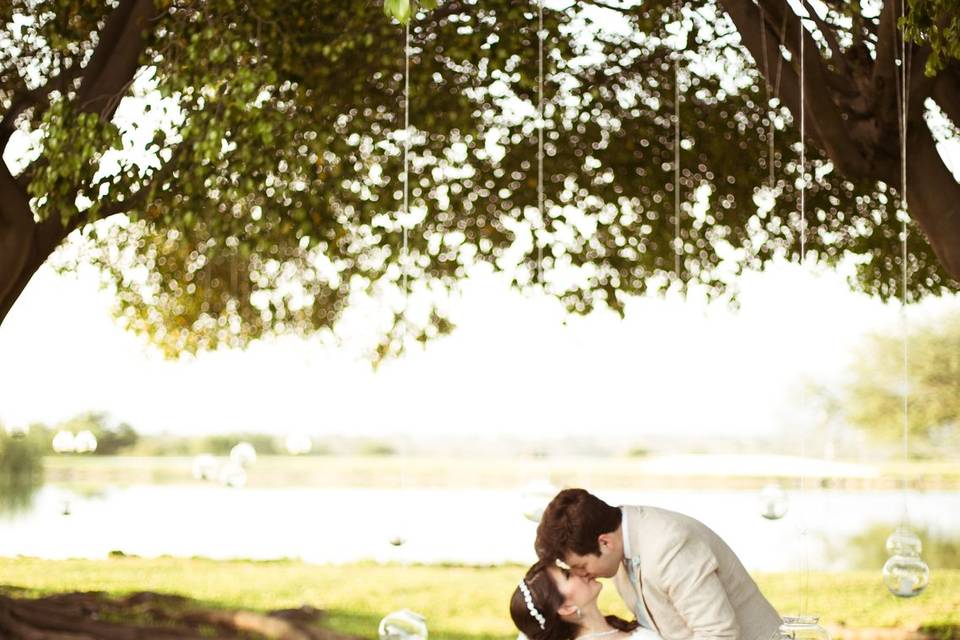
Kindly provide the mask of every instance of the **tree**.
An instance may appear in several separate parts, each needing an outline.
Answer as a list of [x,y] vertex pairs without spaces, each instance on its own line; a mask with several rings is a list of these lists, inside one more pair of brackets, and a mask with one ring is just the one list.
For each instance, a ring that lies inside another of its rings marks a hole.
[[[913,451],[941,455],[960,446],[960,312],[955,312],[911,329],[908,336],[909,386],[908,404],[909,428]],[[901,335],[876,334],[869,337],[856,353],[851,371],[851,381],[844,394],[846,418],[884,442],[898,442],[902,436],[904,412],[903,343]]]
[[[783,255],[798,261],[798,131],[800,22],[781,0],[652,0],[638,4],[591,0],[561,11],[546,9],[545,218],[537,215],[536,4],[503,0],[426,2],[411,12],[409,0],[388,0],[386,9],[402,18],[411,13],[411,211],[402,212],[403,29],[370,3],[319,2],[152,0],[13,0],[0,9],[0,148],[17,139],[34,141],[24,156],[0,165],[0,322],[31,277],[72,231],[84,234],[87,253],[116,292],[119,318],[173,355],[283,332],[305,333],[331,328],[358,293],[393,291],[380,356],[397,352],[411,331],[422,340],[448,329],[439,300],[478,264],[509,273],[518,287],[542,286],[578,313],[603,304],[621,312],[626,296],[696,284],[715,296],[734,295],[737,275]],[[806,24],[808,249],[826,266],[851,257],[860,260],[854,287],[884,297],[897,295],[900,187],[895,50],[899,4],[885,0],[876,16],[846,0],[832,0]],[[939,156],[925,116],[928,100],[936,102],[949,129],[960,122],[960,65],[950,0],[916,0],[906,21],[911,38],[908,106],[909,212],[923,236],[911,239],[910,288],[913,297],[957,290],[960,273],[960,188]],[[673,130],[675,48],[681,92],[680,244],[674,245]],[[125,96],[162,95],[159,125],[144,111],[119,117]],[[416,318],[405,296],[427,298],[429,311]]]

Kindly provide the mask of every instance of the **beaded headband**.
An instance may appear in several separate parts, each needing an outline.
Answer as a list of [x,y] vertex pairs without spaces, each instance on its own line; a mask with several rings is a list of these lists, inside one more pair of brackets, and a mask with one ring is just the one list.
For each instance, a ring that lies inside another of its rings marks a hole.
[[521,580],[519,586],[527,607],[531,615],[538,623],[541,630],[545,630],[545,617],[538,611],[533,602],[532,594],[526,584],[525,580]]

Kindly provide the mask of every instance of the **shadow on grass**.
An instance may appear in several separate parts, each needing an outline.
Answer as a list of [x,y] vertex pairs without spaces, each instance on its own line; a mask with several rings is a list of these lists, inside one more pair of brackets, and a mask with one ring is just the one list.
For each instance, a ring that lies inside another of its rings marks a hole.
[[[338,632],[375,640],[378,636],[378,629],[381,616],[379,614],[363,613],[340,609],[327,609],[320,626]],[[471,634],[468,630],[454,629],[431,625],[431,621],[427,619],[430,640],[515,640],[516,635]],[[384,611],[383,616],[390,612]]]
[[[172,592],[130,592],[126,591],[61,593],[31,589],[10,585],[0,585],[0,595],[20,600],[41,601],[53,606],[62,605],[75,609],[77,599],[83,599],[83,608],[88,612],[96,612],[96,617],[105,624],[151,626],[178,623],[182,625],[184,619],[190,619],[190,612],[230,612],[238,610],[213,600],[188,598]],[[360,612],[342,609],[326,609],[304,626],[330,632],[328,640],[348,640],[346,636],[377,640],[380,619],[389,612]],[[514,635],[472,634],[465,630],[431,626],[429,630],[430,640],[514,640]],[[260,638],[263,636],[235,629],[227,636],[222,634],[223,629],[210,624],[197,625],[194,621],[194,629],[201,629],[212,637],[249,638]],[[266,616],[274,616],[277,612],[251,608],[246,610]]]
[[960,640],[960,625],[954,624],[935,624],[931,625],[924,625],[919,628],[920,632],[938,640]]

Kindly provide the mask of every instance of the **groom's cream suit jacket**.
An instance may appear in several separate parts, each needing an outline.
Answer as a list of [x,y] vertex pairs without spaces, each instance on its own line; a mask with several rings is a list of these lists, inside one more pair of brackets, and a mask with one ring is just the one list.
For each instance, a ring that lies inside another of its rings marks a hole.
[[770,640],[782,619],[762,594],[734,553],[720,537],[699,521],[675,512],[652,507],[624,506],[622,525],[625,561],[614,579],[618,592],[642,624],[653,627],[666,640]]

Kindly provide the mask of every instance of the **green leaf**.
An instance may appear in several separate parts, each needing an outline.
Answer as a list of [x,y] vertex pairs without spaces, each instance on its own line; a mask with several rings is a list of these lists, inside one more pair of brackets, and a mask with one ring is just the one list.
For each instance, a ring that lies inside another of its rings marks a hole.
[[406,25],[409,21],[411,16],[411,0],[384,0],[384,10],[387,15],[394,18],[402,24]]

